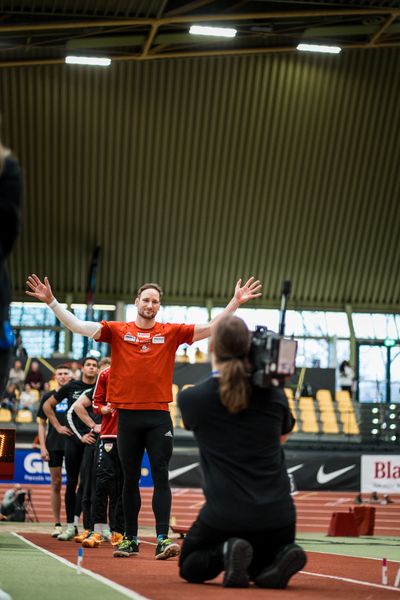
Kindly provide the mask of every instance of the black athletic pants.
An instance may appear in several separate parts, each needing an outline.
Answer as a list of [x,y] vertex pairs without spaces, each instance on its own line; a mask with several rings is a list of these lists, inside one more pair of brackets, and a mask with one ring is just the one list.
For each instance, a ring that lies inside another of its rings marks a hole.
[[94,519],[93,508],[95,496],[96,467],[98,452],[98,443],[91,445],[85,445],[80,472],[80,488],[82,496],[81,505],[82,503],[82,517],[84,529],[91,531],[94,529]]
[[295,523],[281,529],[255,532],[243,532],[233,529],[228,532],[215,529],[205,524],[198,518],[192,526],[184,540],[179,561],[180,571],[180,577],[192,583],[201,583],[215,578],[224,570],[223,557],[223,543],[232,536],[247,540],[253,546],[253,559],[249,569],[249,575],[252,579],[274,560],[277,553],[283,546],[295,542]]
[[124,516],[122,502],[123,476],[122,469],[118,453],[117,438],[102,438],[99,443],[96,470],[95,491],[95,495],[93,507],[93,519],[94,523],[107,523],[107,507],[109,504],[109,522],[111,531],[120,533],[124,533]]
[[118,450],[122,467],[124,480],[123,491],[123,505],[125,520],[125,533],[129,536],[136,536],[138,529],[138,516],[141,504],[139,485],[142,458],[145,450],[148,452],[154,486],[152,506],[155,517],[157,535],[168,535],[171,506],[171,492],[168,477],[168,469],[173,447],[173,426],[169,412],[156,410],[131,410],[119,409],[118,414]]
[[81,495],[82,485],[80,491],[77,495],[77,489],[79,477],[85,446],[81,441],[74,437],[71,436],[66,438],[65,445],[65,463],[67,480],[65,496],[65,503],[67,519],[67,523],[73,523],[75,515],[79,516],[81,511]]

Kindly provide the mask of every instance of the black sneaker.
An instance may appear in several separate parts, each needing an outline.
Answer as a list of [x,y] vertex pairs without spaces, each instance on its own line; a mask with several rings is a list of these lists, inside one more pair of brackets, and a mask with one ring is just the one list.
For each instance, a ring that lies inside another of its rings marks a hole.
[[357,504],[362,504],[363,502],[363,500],[361,494],[358,494],[355,498],[354,503]]
[[155,553],[155,558],[159,560],[164,560],[180,555],[180,545],[172,540],[167,538],[158,542]]
[[295,544],[291,544],[284,547],[277,555],[272,563],[258,574],[254,580],[255,584],[260,587],[267,588],[282,589],[286,588],[291,577],[305,566],[307,562],[307,556],[301,547]]
[[113,557],[127,557],[134,556],[139,554],[139,542],[124,537],[113,553]]
[[387,493],[386,495],[385,493],[384,498],[384,504],[390,504],[394,503],[394,502]]
[[370,497],[369,502],[372,503],[379,503],[379,498],[377,493],[375,492],[373,492]]
[[253,549],[250,543],[245,540],[238,538],[230,538],[223,544],[223,552],[224,568],[225,572],[223,582],[224,587],[246,588],[249,587],[249,581],[248,568],[252,560],[253,554]]

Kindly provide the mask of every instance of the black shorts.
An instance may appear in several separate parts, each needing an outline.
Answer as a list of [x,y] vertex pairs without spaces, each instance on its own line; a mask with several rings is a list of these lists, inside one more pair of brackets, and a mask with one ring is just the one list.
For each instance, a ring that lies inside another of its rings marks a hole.
[[64,450],[48,450],[49,456],[49,467],[62,467],[64,455]]

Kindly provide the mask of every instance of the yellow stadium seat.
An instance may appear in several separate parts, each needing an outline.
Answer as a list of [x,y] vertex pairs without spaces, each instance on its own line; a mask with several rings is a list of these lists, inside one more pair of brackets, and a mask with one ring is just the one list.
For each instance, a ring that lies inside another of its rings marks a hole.
[[300,415],[302,423],[302,429],[301,427],[303,433],[319,433],[319,426],[317,420],[315,411],[313,398],[309,397],[300,397],[299,402]]
[[294,393],[292,389],[290,388],[285,387],[284,390],[284,392],[289,401],[291,398],[293,401],[294,397]]
[[360,431],[354,414],[349,414],[349,415],[345,422],[342,422],[343,428],[343,432],[347,435],[359,435]]
[[349,391],[345,390],[340,390],[342,391],[336,391],[335,397],[337,402],[346,401],[350,401],[351,403],[351,397]]
[[335,414],[332,410],[332,413],[328,412],[322,412],[320,416],[322,425],[322,429],[323,433],[328,434],[339,434],[339,428]]
[[295,432],[299,431],[298,421],[296,408],[295,407],[295,403],[293,399],[289,398],[288,399],[289,408],[291,412],[296,419],[296,422],[294,427],[292,431]]
[[316,398],[319,402],[319,400],[325,401],[324,400],[332,401],[332,397],[331,393],[329,389],[319,389],[316,393]]
[[179,392],[179,388],[176,384],[172,384],[172,392],[173,400],[170,404],[170,409],[171,417],[174,427],[180,426],[181,427],[183,426],[182,422],[180,418],[179,411],[177,404],[177,396]]
[[6,408],[0,408],[0,422],[4,422],[3,423],[12,421],[12,414],[10,410]]
[[28,409],[19,409],[17,413],[15,421],[17,422],[15,423],[25,423],[25,424],[34,422],[33,421],[33,417],[32,412]]

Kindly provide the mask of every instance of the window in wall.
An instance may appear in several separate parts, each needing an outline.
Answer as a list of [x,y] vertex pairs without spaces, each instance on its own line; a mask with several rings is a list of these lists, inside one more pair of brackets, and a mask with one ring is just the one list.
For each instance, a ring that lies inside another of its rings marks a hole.
[[12,302],[10,308],[10,321],[13,327],[34,326],[55,326],[57,322],[55,315],[45,304],[32,302]]
[[350,341],[346,340],[336,340],[336,365],[338,366],[345,360],[349,361],[350,357]]
[[[262,309],[240,308],[235,312],[235,315],[244,320],[250,331],[254,331],[257,325],[261,325],[267,327],[269,330],[277,332],[279,324],[279,311],[272,309]],[[225,309],[221,307],[214,307],[211,312],[211,317],[214,318]]]
[[21,329],[20,331],[24,348],[26,349],[28,356],[50,358],[54,352],[58,350],[56,342],[56,332],[52,330],[31,329],[27,330]]
[[353,313],[352,317],[356,336],[359,339],[380,339],[382,340],[388,337],[395,339],[399,339],[400,323],[400,316],[398,315],[377,313]]
[[319,368],[328,368],[329,364],[329,354],[328,341],[323,339],[305,339],[303,338],[298,340],[298,349],[296,361],[296,367]]
[[362,344],[359,348],[359,402],[386,402],[386,376],[387,350],[385,346],[381,346]]

